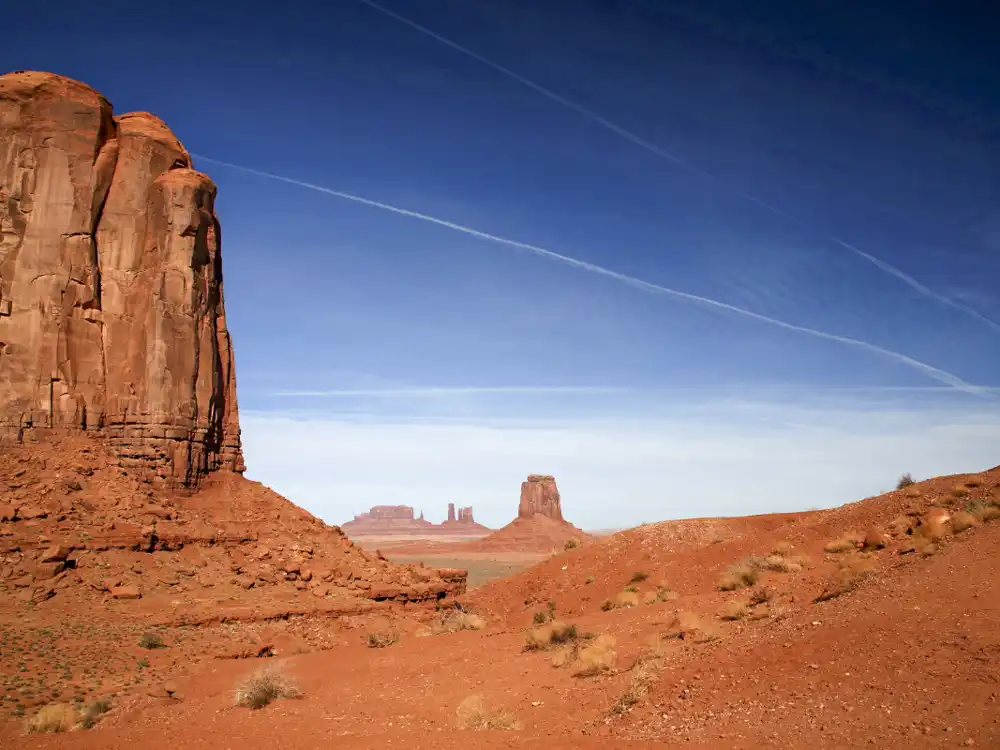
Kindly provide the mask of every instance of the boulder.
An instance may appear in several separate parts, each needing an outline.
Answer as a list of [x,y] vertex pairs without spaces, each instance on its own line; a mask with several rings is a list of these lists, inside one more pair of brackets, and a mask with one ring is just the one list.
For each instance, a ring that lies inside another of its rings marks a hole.
[[141,598],[141,593],[137,587],[125,585],[127,586],[118,586],[111,589],[111,595],[114,599],[125,600],[136,600]]

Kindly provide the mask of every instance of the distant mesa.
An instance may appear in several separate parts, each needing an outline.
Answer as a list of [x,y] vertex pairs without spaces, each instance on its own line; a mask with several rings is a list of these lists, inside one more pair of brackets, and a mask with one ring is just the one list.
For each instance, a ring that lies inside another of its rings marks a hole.
[[350,537],[377,536],[381,537],[402,536],[433,536],[441,534],[458,535],[468,538],[487,535],[492,530],[474,521],[473,507],[456,508],[454,503],[448,503],[448,520],[438,525],[425,520],[422,510],[417,517],[413,508],[405,505],[385,505],[373,506],[369,511],[358,514],[350,521],[341,525],[341,529]]

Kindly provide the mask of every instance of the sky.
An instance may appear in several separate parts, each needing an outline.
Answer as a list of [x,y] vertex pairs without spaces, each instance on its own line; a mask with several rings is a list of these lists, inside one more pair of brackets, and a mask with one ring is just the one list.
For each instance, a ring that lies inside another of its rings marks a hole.
[[377,504],[407,504],[440,521],[449,502],[474,506],[477,520],[498,527],[515,516],[520,483],[530,472],[556,475],[567,519],[592,530],[667,519],[827,508],[890,489],[903,471],[921,476],[982,470],[1000,462],[1000,131],[1000,21],[986,3],[889,1],[864,9],[853,3],[781,0],[739,8],[719,0],[355,0],[149,4],[106,0],[99,9],[63,0],[36,0],[3,8],[13,34],[0,50],[0,68],[49,70],[87,82],[108,97],[118,113],[143,109],[161,115],[218,185],[228,323],[234,339],[247,473],[333,524]]

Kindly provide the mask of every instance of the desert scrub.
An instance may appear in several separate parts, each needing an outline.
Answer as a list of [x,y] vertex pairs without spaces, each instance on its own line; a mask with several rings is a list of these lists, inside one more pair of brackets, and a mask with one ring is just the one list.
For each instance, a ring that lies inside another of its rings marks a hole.
[[951,522],[953,531],[957,534],[965,531],[977,524],[977,519],[970,513],[966,511],[957,511],[952,517]]
[[751,586],[757,582],[759,575],[759,570],[755,558],[749,558],[731,566],[721,578],[718,584],[719,590],[726,591],[730,591]]
[[547,650],[555,646],[572,642],[578,638],[578,633],[576,625],[570,624],[558,620],[554,620],[548,623],[530,630],[526,633],[524,651],[540,651]]
[[742,619],[747,615],[748,611],[746,604],[738,600],[733,600],[725,603],[719,613],[720,619],[729,621],[733,621]]
[[79,715],[79,726],[84,729],[89,729],[94,726],[105,713],[110,710],[110,702],[104,698],[98,698],[84,706]]
[[508,730],[514,730],[519,728],[519,724],[513,715],[503,712],[492,712],[486,709],[482,696],[474,695],[466,698],[459,705],[456,712],[459,726],[464,729],[483,730],[491,729]]
[[648,574],[643,571],[638,571],[632,574],[630,581],[632,584],[644,582],[648,578]]
[[901,490],[915,484],[915,480],[914,480],[909,472],[907,472],[900,476],[897,482],[896,487],[897,490]]
[[139,643],[140,647],[148,650],[163,648],[165,645],[161,636],[157,633],[147,632],[140,637]]
[[577,548],[579,544],[578,540],[574,538],[570,538],[565,542],[564,549],[567,551]]
[[387,647],[395,643],[399,640],[398,634],[394,631],[374,631],[368,633],[366,637],[367,646],[370,648],[382,648]]
[[616,660],[617,654],[614,648],[616,643],[614,637],[607,635],[601,635],[579,650],[573,675],[579,677],[589,677],[608,672],[612,669]]
[[275,700],[295,698],[299,697],[301,693],[291,680],[278,668],[269,665],[256,670],[236,688],[235,701],[236,706],[258,709],[265,707]]
[[833,554],[838,554],[856,550],[862,539],[861,535],[855,532],[850,532],[842,536],[827,543],[824,547],[825,552]]
[[443,614],[439,615],[429,628],[418,631],[417,636],[431,636],[470,630],[478,631],[485,628],[486,622],[484,618],[476,614],[457,610],[450,610]]
[[853,591],[869,578],[873,570],[872,561],[862,554],[854,554],[842,560],[835,574],[827,581],[822,592],[816,597],[815,602],[826,601],[843,595]]
[[71,705],[63,703],[46,705],[27,721],[26,732],[31,733],[53,733],[68,732],[75,728],[77,721],[76,711]]

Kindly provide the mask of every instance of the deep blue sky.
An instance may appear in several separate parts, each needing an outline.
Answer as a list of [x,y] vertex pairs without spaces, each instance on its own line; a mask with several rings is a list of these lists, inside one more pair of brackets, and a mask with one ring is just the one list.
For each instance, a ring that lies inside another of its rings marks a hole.
[[[1000,25],[985,3],[893,2],[858,11],[855,3],[771,1],[743,11],[716,0],[606,2],[505,0],[383,0],[387,8],[611,122],[612,128],[357,0],[154,4],[104,2],[99,10],[78,3],[37,0],[4,8],[9,37],[0,54],[0,68],[51,70],[89,83],[110,98],[117,112],[146,109],[163,117],[193,153],[387,203],[799,326],[892,350],[976,386],[1000,387]],[[574,518],[590,526],[704,513],[736,513],[837,503],[883,488],[904,469],[920,474],[981,468],[995,458],[998,393],[960,393],[898,359],[673,297],[648,293],[618,280],[423,221],[195,158],[220,187],[228,314],[235,339],[249,473],[333,522],[378,502],[408,502],[440,517],[447,501],[473,503],[495,525],[512,515],[519,481],[529,471],[556,472]],[[832,464],[839,478],[804,498],[793,485]]]

